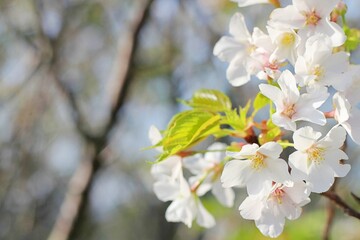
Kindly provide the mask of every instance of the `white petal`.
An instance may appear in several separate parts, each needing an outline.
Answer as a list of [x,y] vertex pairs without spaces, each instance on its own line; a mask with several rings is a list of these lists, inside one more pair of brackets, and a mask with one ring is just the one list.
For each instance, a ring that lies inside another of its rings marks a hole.
[[258,149],[258,152],[270,158],[274,158],[275,159],[279,158],[280,155],[283,149],[280,144],[279,144],[275,142],[267,142]]
[[309,183],[311,188],[311,191],[316,193],[320,193],[325,192],[333,185],[334,181],[334,172],[327,164],[323,164],[311,163],[309,171],[309,175],[307,183]]
[[277,112],[272,115],[272,120],[274,124],[280,127],[282,127],[286,129],[287,130],[291,131],[295,131],[296,129],[296,123],[293,121],[288,117],[284,115],[280,112],[277,111]]
[[214,226],[215,226],[215,220],[213,216],[205,209],[200,200],[197,200],[197,206],[198,210],[197,215],[197,223],[201,226],[206,228],[210,228]]
[[267,164],[269,170],[272,175],[274,181],[277,182],[281,183],[287,181],[285,180],[290,180],[290,175],[288,171],[288,164],[282,159],[268,159]]
[[318,144],[319,146],[323,146],[327,148],[339,148],[343,146],[344,142],[346,139],[346,132],[344,128],[340,126],[336,126],[332,128],[324,138],[320,140]]
[[232,207],[234,203],[235,196],[234,191],[230,188],[223,188],[220,182],[221,181],[216,181],[213,186],[212,191],[213,194],[219,202],[223,205],[227,207]]
[[239,12],[234,14],[230,21],[229,27],[229,31],[231,35],[233,35],[236,39],[241,41],[244,42],[248,42],[251,37],[245,22],[244,16],[240,13]]
[[295,203],[299,206],[303,206],[308,203],[310,202],[310,200],[309,196],[311,192],[309,190],[306,184],[302,181],[298,181],[293,183],[295,184],[291,187],[284,187],[283,189],[286,193],[289,198]]
[[251,161],[249,160],[232,160],[225,165],[223,172],[221,176],[221,181],[223,185],[223,187],[227,188],[231,187],[236,186],[242,187],[246,185],[247,179],[250,177],[251,171],[250,172],[251,166],[250,167]]
[[214,47],[213,54],[223,61],[229,62],[231,61],[237,56],[243,57],[246,53],[246,45],[231,37],[225,36],[224,36],[216,43]]
[[288,70],[285,70],[281,75],[279,79],[278,78],[278,82],[286,100],[288,101],[286,102],[292,104],[297,102],[299,98],[300,94],[296,84],[296,80],[292,73]]
[[260,84],[259,87],[262,94],[267,97],[272,101],[273,101],[276,106],[277,110],[278,108],[282,109],[283,107],[283,102],[284,96],[281,90],[278,88],[274,86],[272,86],[268,84]]
[[261,213],[264,207],[263,202],[262,203],[260,196],[250,195],[243,201],[239,207],[240,215],[245,219],[252,220],[256,220],[260,219],[261,215]]
[[262,216],[260,219],[255,221],[255,223],[258,229],[266,236],[268,236],[272,238],[278,237],[282,232],[285,224],[285,218],[279,211],[279,209],[274,208],[270,208],[263,211]]
[[232,157],[232,158],[241,159],[247,159],[251,156],[255,155],[259,148],[260,147],[256,144],[247,144],[242,147],[240,152],[226,152],[226,155]]
[[176,199],[180,192],[180,188],[179,184],[175,182],[166,181],[158,181],[160,182],[155,182],[153,188],[155,194],[158,198],[160,200],[164,202]]
[[183,199],[178,199],[174,201],[173,201],[167,209],[165,215],[167,221],[170,222],[182,222],[188,226],[190,228],[191,228],[193,219],[195,218],[196,210],[195,202],[193,200]]
[[236,56],[236,58],[235,58],[231,61],[226,73],[227,79],[228,79],[230,84],[235,87],[241,86],[245,84],[250,81],[250,74],[244,64],[245,64],[244,61],[243,57]]
[[300,151],[296,151],[289,156],[289,164],[292,170],[291,169],[291,174],[295,179],[300,180],[306,180],[308,176],[308,172],[307,161],[308,156],[307,154]]
[[278,8],[273,11],[270,16],[270,25],[275,26],[273,27],[280,26],[286,28],[297,29],[301,28],[304,24],[305,22],[305,18],[294,6],[290,5],[284,8]]
[[293,138],[295,147],[296,149],[301,151],[305,151],[311,147],[321,136],[321,133],[319,132],[314,131],[310,126],[305,127],[301,128],[294,132]]
[[345,177],[348,173],[350,171],[351,167],[349,164],[342,164],[341,165],[340,160],[344,160],[348,159],[348,157],[342,150],[338,149],[330,149],[332,150],[328,150],[325,154],[325,159],[327,164],[331,167],[335,174],[335,177]]

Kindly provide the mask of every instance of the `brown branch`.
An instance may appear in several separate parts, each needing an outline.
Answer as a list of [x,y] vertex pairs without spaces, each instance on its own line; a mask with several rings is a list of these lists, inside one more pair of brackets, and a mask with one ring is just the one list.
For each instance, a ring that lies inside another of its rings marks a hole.
[[339,197],[335,192],[329,191],[327,192],[321,193],[321,195],[326,197],[336,204],[336,205],[344,211],[344,213],[350,216],[355,218],[360,219],[360,212],[357,211],[350,206]]
[[[106,146],[110,133],[117,122],[117,112],[123,106],[132,75],[132,70],[134,66],[134,59],[135,53],[138,47],[140,32],[148,19],[150,7],[154,0],[146,0],[145,4],[138,12],[130,30],[130,34],[125,40],[122,50],[122,54],[119,54],[119,71],[111,89],[113,90],[110,117],[101,134],[95,137],[90,134],[86,139],[90,148],[93,152],[80,165],[69,183],[68,189],[59,214],[53,229],[49,237],[49,240],[78,239],[88,208],[88,197],[96,174],[101,168],[101,153]],[[74,97],[64,86],[60,81],[56,81],[59,87],[66,96],[75,112],[77,108],[76,101]],[[77,122],[78,129],[81,135],[88,134],[87,130],[83,132]]]
[[[324,240],[328,240],[330,239],[331,231],[333,225],[335,214],[335,204],[331,201],[329,200],[327,203],[326,209],[327,217],[324,230],[323,233],[323,238]],[[338,182],[337,180],[339,179],[335,179],[335,181],[331,188],[328,190],[334,193]]]

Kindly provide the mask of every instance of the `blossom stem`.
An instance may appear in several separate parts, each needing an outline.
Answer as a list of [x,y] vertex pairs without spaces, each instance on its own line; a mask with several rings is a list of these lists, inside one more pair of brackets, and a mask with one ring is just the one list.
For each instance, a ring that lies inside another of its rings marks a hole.
[[280,2],[278,1],[280,0],[270,0],[268,1],[276,7],[276,8],[280,8],[281,6]]
[[350,206],[334,192],[333,191],[329,191],[327,192],[321,193],[321,195],[326,197],[335,203],[339,208],[343,209],[344,213],[355,218],[360,219],[360,212],[357,211]]
[[294,147],[294,143],[284,142],[279,142],[277,143],[284,147]]
[[334,118],[335,112],[335,110],[333,110],[329,112],[325,112],[324,114],[326,118]]

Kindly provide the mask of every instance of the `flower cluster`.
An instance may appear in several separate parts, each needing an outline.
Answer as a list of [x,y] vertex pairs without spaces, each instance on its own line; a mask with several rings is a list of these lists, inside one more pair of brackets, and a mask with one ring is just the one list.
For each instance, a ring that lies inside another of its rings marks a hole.
[[[247,27],[244,16],[237,12],[230,20],[229,35],[221,38],[216,44],[213,53],[221,60],[229,63],[226,74],[230,84],[236,87],[244,85],[256,77],[263,82],[259,86],[260,97],[270,106],[269,120],[264,123],[256,123],[253,117],[258,109],[254,104],[254,114],[247,118],[248,106],[240,110],[240,115],[228,109],[225,97],[207,92],[196,95],[187,105],[197,109],[213,110],[220,115],[211,116],[191,134],[199,134],[194,136],[185,136],[193,142],[179,146],[185,141],[179,133],[182,129],[176,127],[173,121],[167,132],[167,143],[161,141],[162,136],[157,132],[159,136],[152,144],[169,148],[161,162],[154,165],[151,171],[157,180],[153,189],[161,201],[173,201],[165,214],[168,221],[181,221],[190,226],[195,218],[200,226],[211,227],[215,222],[212,216],[203,206],[199,198],[211,190],[220,203],[229,207],[233,206],[234,194],[232,187],[245,187],[248,195],[239,208],[240,214],[243,218],[253,220],[260,231],[266,236],[277,237],[282,233],[286,219],[293,220],[299,218],[303,206],[310,202],[310,192],[319,193],[329,191],[336,177],[345,177],[350,170],[350,165],[343,162],[349,158],[342,148],[348,134],[355,143],[360,144],[360,110],[356,107],[360,101],[360,66],[350,64],[350,54],[346,47],[345,16],[344,4],[339,0],[293,0],[291,5],[281,8],[279,1],[269,0],[233,0],[241,7],[261,3],[271,3],[277,7],[271,14],[265,30],[256,27],[250,32]],[[238,142],[230,146],[220,143],[213,144],[206,150],[204,155],[189,150],[192,144],[211,134],[216,137],[229,136],[243,138],[246,142]],[[336,122],[325,136],[311,127],[310,123],[320,127],[333,123],[326,118],[333,118]],[[293,146],[293,151],[285,160],[281,158],[283,147]],[[322,110],[325,102],[332,100],[333,109],[326,112]],[[292,144],[282,139],[283,131],[292,134]],[[333,17],[335,13],[343,17],[342,28]],[[275,137],[261,138],[273,130],[279,130]],[[187,169],[192,175],[188,181],[184,178],[183,169]],[[234,130],[224,130],[221,124],[230,125]],[[257,136],[252,127],[257,127],[261,133]],[[192,126],[190,120],[184,126]],[[299,122],[306,125],[299,128]],[[214,127],[218,120],[219,128]]]

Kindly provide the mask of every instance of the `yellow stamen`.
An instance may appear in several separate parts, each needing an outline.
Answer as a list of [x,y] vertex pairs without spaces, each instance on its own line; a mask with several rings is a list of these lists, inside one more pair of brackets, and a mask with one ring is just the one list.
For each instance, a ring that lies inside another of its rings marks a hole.
[[295,104],[291,104],[293,105],[288,105],[284,111],[283,110],[282,114],[290,118],[292,118],[292,116],[296,113]]
[[323,148],[315,147],[311,147],[311,148],[307,150],[308,158],[308,163],[309,165],[312,161],[313,162],[317,164],[321,164],[319,163],[325,159],[324,156],[325,149]]
[[324,70],[320,65],[316,65],[312,70],[312,74],[318,77],[315,79],[318,80],[323,77],[324,73]]
[[250,158],[250,159],[252,162],[252,167],[256,170],[258,170],[266,166],[265,161],[264,163],[265,155],[262,154],[258,152],[257,153]]
[[322,18],[318,16],[315,11],[311,11],[313,12],[305,13],[306,21],[306,25],[311,25],[316,26],[321,19]]
[[290,46],[294,44],[295,40],[295,35],[292,33],[285,33],[282,35],[281,44],[285,46]]

